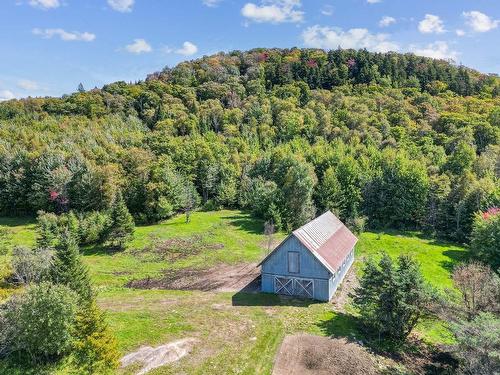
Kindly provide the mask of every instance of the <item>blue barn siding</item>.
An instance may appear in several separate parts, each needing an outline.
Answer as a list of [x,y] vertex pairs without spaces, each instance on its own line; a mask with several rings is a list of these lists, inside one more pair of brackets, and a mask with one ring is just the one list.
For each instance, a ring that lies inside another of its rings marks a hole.
[[354,260],[354,250],[353,248],[351,257],[347,260],[346,264],[342,269],[341,267],[340,274],[338,271],[335,276],[336,277],[332,277],[329,281],[329,299],[331,299],[340,284],[348,271],[352,265]]
[[[330,279],[330,272],[312,255],[310,251],[301,244],[294,236],[290,236],[262,265],[262,272],[286,276],[292,276],[308,278],[317,278]],[[299,253],[300,263],[300,273],[298,274],[288,272],[288,251],[295,251]]]
[[[313,279],[314,283],[314,298],[320,300],[330,300],[330,289],[329,280],[331,277],[331,273],[312,255],[308,249],[303,246],[292,234],[262,265],[262,276],[261,287],[263,292],[274,293],[274,276],[284,276]],[[294,251],[299,253],[300,273],[288,273],[288,251]]]

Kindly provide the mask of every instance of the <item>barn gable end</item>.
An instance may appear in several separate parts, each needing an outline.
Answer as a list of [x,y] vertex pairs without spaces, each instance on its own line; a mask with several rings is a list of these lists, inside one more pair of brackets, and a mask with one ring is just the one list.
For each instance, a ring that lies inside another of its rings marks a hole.
[[299,252],[299,261],[300,275],[304,277],[320,278],[329,279],[331,274],[319,260],[292,234],[283,242],[279,246],[262,265],[262,272],[283,275],[288,275],[288,252]]
[[297,229],[270,253],[260,264],[262,268],[262,291],[281,294],[295,295],[322,300],[329,300],[352,264],[354,257],[353,249],[357,239],[337,217],[328,211],[314,220]]

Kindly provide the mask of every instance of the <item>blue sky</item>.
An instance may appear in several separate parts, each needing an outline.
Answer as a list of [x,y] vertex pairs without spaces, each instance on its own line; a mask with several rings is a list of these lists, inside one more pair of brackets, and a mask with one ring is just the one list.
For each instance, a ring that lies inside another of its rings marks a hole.
[[73,92],[81,81],[87,89],[119,80],[133,81],[145,78],[147,74],[187,59],[191,59],[221,51],[244,50],[256,47],[316,47],[328,49],[340,46],[347,48],[366,48],[373,51],[393,50],[452,60],[485,72],[500,73],[500,0],[494,0],[196,0],[0,0],[0,100],[14,97],[60,95]]

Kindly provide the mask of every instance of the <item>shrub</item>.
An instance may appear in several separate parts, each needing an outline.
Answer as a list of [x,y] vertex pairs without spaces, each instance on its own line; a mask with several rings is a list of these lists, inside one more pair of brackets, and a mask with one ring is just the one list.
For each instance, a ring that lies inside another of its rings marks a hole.
[[79,234],[79,229],[80,223],[76,215],[72,212],[57,215],[53,213],[47,213],[39,210],[37,220],[37,233],[38,231],[37,243],[38,247],[45,248],[52,248],[57,246],[57,241],[61,233],[68,232],[80,241]]
[[39,211],[37,218],[37,225],[36,229],[37,233],[37,243],[38,247],[45,248],[49,248],[54,247],[57,236],[58,230],[58,219],[56,214],[52,213],[46,213],[43,211]]
[[45,361],[62,356],[70,350],[72,339],[72,327],[74,322],[76,309],[76,295],[65,286],[48,283],[43,283],[29,286],[25,292],[14,296],[3,305],[0,314],[1,334],[0,351],[6,354],[18,353],[34,362]]
[[93,244],[102,241],[104,235],[109,224],[109,217],[104,213],[95,211],[79,215],[79,234],[80,244]]
[[11,263],[13,275],[16,282],[26,284],[28,284],[41,281],[47,277],[53,260],[53,255],[51,250],[39,248],[31,249],[21,246],[16,246],[13,250]]
[[461,362],[461,370],[462,374],[481,375],[500,374],[500,319],[489,313],[480,313],[473,321],[451,325],[457,341],[457,349],[456,353]]
[[477,262],[473,262],[457,266],[454,270],[452,276],[455,287],[460,291],[462,298],[462,307],[468,320],[478,315],[478,313],[488,311],[492,312],[499,311],[500,305],[500,279],[497,275],[493,273],[489,267]]
[[367,218],[364,216],[357,216],[359,217],[352,218],[347,221],[347,226],[355,233],[359,235],[360,234],[364,232],[366,225]]
[[476,215],[473,225],[471,237],[471,250],[474,256],[483,262],[489,264],[494,270],[498,270],[500,267],[500,208],[492,208],[487,211]]

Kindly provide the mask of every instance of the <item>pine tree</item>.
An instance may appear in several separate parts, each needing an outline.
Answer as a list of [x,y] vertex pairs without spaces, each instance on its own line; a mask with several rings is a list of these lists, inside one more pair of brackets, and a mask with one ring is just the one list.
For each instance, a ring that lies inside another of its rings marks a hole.
[[84,307],[81,308],[76,317],[76,321],[74,327],[74,337],[72,357],[74,366],[78,369],[79,373],[92,375],[95,374],[104,374],[111,373],[114,368],[118,367],[119,354],[116,340],[110,331],[105,319],[105,315],[99,308],[94,299]]
[[387,254],[384,254],[377,266],[373,261],[369,260],[364,269],[364,274],[360,281],[360,286],[355,290],[354,303],[360,312],[362,324],[369,330],[380,338],[387,338],[396,342],[403,340],[408,336],[424,314],[429,295],[418,264],[411,257],[403,255],[398,258],[396,265]]
[[93,296],[90,279],[87,268],[83,263],[81,259],[77,242],[75,238],[71,235],[69,231],[66,231],[61,234],[55,251],[54,262],[51,269],[51,279],[53,283],[66,285],[71,289],[76,292],[82,301],[90,301]]
[[85,89],[82,83],[79,83],[77,90],[77,91],[81,93],[85,92]]
[[132,235],[135,229],[135,224],[132,216],[129,212],[122,195],[118,193],[111,208],[110,217],[111,222],[106,234],[106,240],[111,246],[120,249],[124,249],[127,243],[132,239]]

